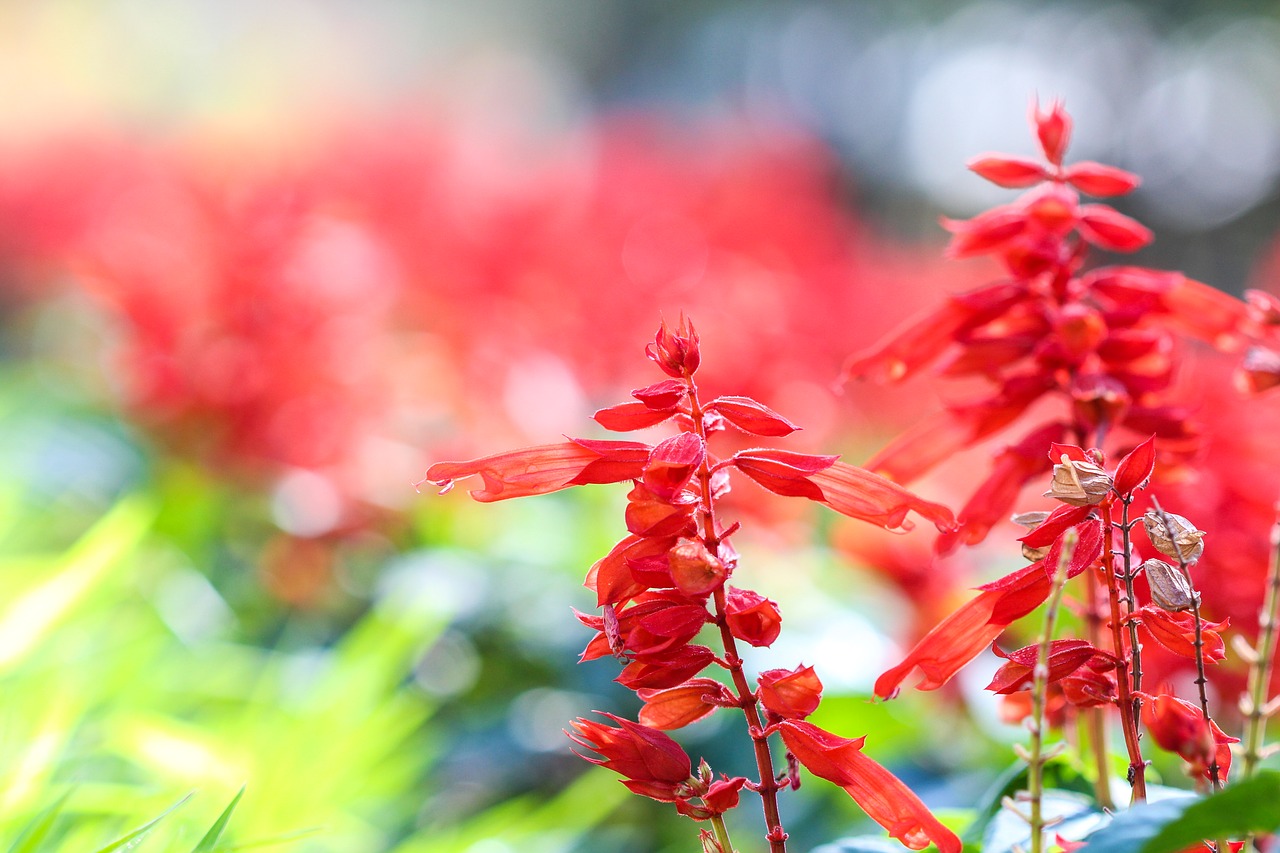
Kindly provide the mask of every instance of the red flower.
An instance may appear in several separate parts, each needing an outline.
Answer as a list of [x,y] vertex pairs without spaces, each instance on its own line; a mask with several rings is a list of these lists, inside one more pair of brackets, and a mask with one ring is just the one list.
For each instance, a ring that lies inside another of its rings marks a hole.
[[938,689],[992,643],[1010,623],[1032,611],[1047,599],[1050,591],[1050,581],[1042,562],[1036,562],[981,588],[982,592],[938,624],[921,639],[902,662],[883,673],[875,682],[874,693],[885,700],[896,695],[902,682],[914,669],[919,668],[926,678],[916,688],[923,690]]
[[962,846],[958,837],[939,822],[909,788],[885,768],[861,753],[864,738],[852,739],[841,738],[809,723],[796,720],[784,720],[778,728],[790,753],[810,772],[843,788],[869,816],[910,849],[920,850],[932,843],[943,853],[960,853]]
[[428,469],[425,480],[441,487],[442,494],[452,489],[456,480],[478,475],[484,480],[484,488],[470,491],[470,497],[482,503],[554,492],[575,485],[626,481],[641,476],[650,453],[649,446],[636,442],[587,440],[583,439],[509,451],[465,462],[443,462],[434,464]]
[[689,780],[691,773],[690,758],[677,743],[660,731],[602,712],[597,712],[621,725],[614,727],[583,718],[571,722],[576,733],[567,733],[574,742],[599,754],[601,758],[582,756],[585,760],[613,771],[624,777],[624,784],[633,791],[657,800],[670,802],[676,800],[676,788]]
[[1162,690],[1157,696],[1148,696],[1142,712],[1143,721],[1157,743],[1165,750],[1176,753],[1188,763],[1188,773],[1211,780],[1210,766],[1216,763],[1219,781],[1226,782],[1231,762],[1230,744],[1239,742],[1238,738],[1228,736],[1211,720],[1206,720],[1199,708]]
[[[1009,694],[1030,688],[1040,651],[1039,645],[1031,645],[1006,654],[993,643],[992,650],[997,656],[1007,659],[1008,663],[1001,666],[985,689],[998,694]],[[1053,640],[1049,648],[1047,683],[1052,684],[1073,673],[1093,657],[1106,655],[1085,641],[1078,639]]]

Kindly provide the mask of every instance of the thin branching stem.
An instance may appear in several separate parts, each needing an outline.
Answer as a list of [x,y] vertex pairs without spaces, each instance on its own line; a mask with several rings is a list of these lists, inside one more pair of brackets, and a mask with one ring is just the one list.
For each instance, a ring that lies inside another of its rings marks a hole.
[[1069,564],[1076,545],[1077,533],[1072,529],[1064,537],[1060,556],[1053,575],[1051,593],[1046,608],[1043,634],[1040,640],[1031,693],[1032,711],[1029,726],[1031,736],[1027,759],[1028,765],[1028,790],[1031,837],[1031,853],[1044,853],[1043,835],[1045,826],[1042,809],[1043,796],[1044,740],[1044,715],[1048,685],[1050,653]]
[[[1137,609],[1134,588],[1134,574],[1132,563],[1131,531],[1133,525],[1129,513],[1133,497],[1122,497],[1122,517],[1120,526],[1122,541],[1122,552],[1125,566],[1124,577],[1125,603],[1128,614],[1133,614]],[[1133,693],[1133,717],[1140,720],[1141,715],[1142,699],[1138,692],[1142,690],[1142,659],[1137,620],[1130,618],[1127,623],[1131,653],[1131,685]]]

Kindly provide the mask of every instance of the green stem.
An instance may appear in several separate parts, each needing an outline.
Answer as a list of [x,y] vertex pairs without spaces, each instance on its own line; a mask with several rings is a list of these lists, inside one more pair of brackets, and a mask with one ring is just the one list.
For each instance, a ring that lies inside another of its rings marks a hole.
[[1048,684],[1050,651],[1058,613],[1067,576],[1067,569],[1077,541],[1077,532],[1072,530],[1065,534],[1060,556],[1053,576],[1051,593],[1045,612],[1044,632],[1039,644],[1037,660],[1033,673],[1031,730],[1031,738],[1028,758],[1028,790],[1031,832],[1031,853],[1043,853],[1044,820],[1042,811],[1043,789],[1043,740],[1044,714]]
[[722,815],[717,814],[712,816],[711,820],[717,841],[724,853],[734,853],[727,829]]
[[1271,530],[1271,560],[1263,607],[1259,615],[1259,638],[1250,660],[1246,709],[1247,718],[1242,772],[1245,779],[1252,777],[1262,757],[1267,715],[1265,708],[1269,700],[1267,696],[1277,644],[1276,626],[1280,608],[1280,519]]

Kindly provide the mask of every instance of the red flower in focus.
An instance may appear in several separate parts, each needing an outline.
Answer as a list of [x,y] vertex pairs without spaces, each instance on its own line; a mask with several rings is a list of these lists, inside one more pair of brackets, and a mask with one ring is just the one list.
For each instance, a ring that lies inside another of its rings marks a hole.
[[[1144,605],[1136,613],[1141,633],[1172,653],[1195,661],[1195,616],[1190,612],[1169,612],[1155,605]],[[1219,622],[1201,621],[1201,637],[1204,660],[1209,664],[1225,659],[1225,644],[1220,632],[1229,625],[1230,619]]]
[[1148,700],[1143,707],[1142,718],[1156,743],[1166,750],[1178,754],[1187,764],[1188,774],[1212,780],[1211,767],[1216,763],[1218,781],[1226,782],[1231,762],[1230,744],[1239,742],[1239,738],[1227,736],[1214,721],[1205,719],[1200,709],[1188,702],[1161,690],[1157,695],[1144,697]]
[[587,761],[614,771],[623,777],[623,783],[633,792],[664,802],[675,802],[679,787],[691,779],[691,763],[689,757],[675,741],[660,731],[602,712],[597,712],[620,724],[618,728],[580,717],[571,723],[577,733],[569,733],[570,738],[580,745],[597,753],[602,757],[581,756]]
[[814,774],[843,788],[869,816],[910,849],[920,850],[934,843],[942,853],[958,853],[963,848],[959,838],[936,819],[913,792],[893,774],[860,752],[865,738],[851,739],[842,738],[800,720],[785,720],[778,726],[784,742],[800,764]]
[[640,699],[645,703],[639,714],[639,723],[655,729],[670,730],[681,728],[705,717],[719,707],[732,707],[736,702],[724,684],[709,678],[693,678],[681,685],[667,689],[642,689],[636,692]]
[[[1008,694],[1028,689],[1031,685],[1040,650],[1039,645],[1031,645],[1007,654],[993,644],[992,650],[997,656],[1006,659],[1007,663],[1001,666],[986,689],[998,694]],[[1047,683],[1054,684],[1075,672],[1095,657],[1106,659],[1110,655],[1095,648],[1086,641],[1077,639],[1054,640],[1049,648]]]
[[756,647],[768,647],[779,637],[781,627],[781,618],[777,604],[753,591],[729,587],[726,593],[726,607],[725,614],[728,625],[734,637]]

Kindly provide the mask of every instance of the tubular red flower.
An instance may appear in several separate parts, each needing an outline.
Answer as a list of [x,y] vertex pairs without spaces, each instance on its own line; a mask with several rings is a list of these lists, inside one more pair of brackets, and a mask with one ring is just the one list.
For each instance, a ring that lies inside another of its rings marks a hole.
[[1042,562],[1035,562],[982,588],[979,595],[963,605],[928,632],[916,645],[902,662],[883,673],[875,682],[874,693],[882,698],[891,698],[897,694],[903,680],[918,667],[925,678],[916,689],[931,690],[941,687],[963,667],[989,646],[1009,624],[1033,610],[1048,598],[1051,584]]
[[784,720],[778,728],[788,749],[798,762],[812,773],[843,788],[869,816],[910,849],[920,850],[934,843],[942,853],[960,853],[962,846],[960,839],[938,821],[913,792],[893,774],[860,751],[866,738],[848,739],[837,736],[809,723],[796,720]]
[[484,488],[470,491],[470,497],[482,503],[554,492],[575,485],[624,481],[639,477],[649,456],[650,446],[638,442],[616,441],[572,440],[564,443],[523,448],[464,462],[442,462],[431,465],[424,479],[440,487],[442,494],[450,490],[457,480],[479,475],[485,483]]
[[[1002,665],[985,689],[998,694],[1007,694],[1030,689],[1040,650],[1039,645],[1027,646],[1010,653],[1005,653],[993,644],[992,651],[999,657],[1005,658],[1008,662]],[[1078,639],[1053,640],[1049,647],[1047,683],[1052,684],[1073,673],[1093,657],[1102,653],[1084,640]]]
[[[1168,612],[1155,605],[1145,605],[1137,611],[1140,629],[1158,644],[1173,653],[1186,658],[1195,659],[1195,615],[1189,611],[1177,612]],[[1229,625],[1230,619],[1219,622],[1202,621],[1201,635],[1205,662],[1216,662],[1225,658],[1225,643],[1220,633]]]

